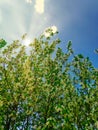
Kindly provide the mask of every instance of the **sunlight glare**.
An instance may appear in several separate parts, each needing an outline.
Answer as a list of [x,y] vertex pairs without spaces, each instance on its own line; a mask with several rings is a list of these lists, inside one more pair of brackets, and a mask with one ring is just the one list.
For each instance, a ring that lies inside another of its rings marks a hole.
[[27,38],[23,40],[23,45],[28,46],[29,46],[29,45],[31,42],[32,41],[28,38]]

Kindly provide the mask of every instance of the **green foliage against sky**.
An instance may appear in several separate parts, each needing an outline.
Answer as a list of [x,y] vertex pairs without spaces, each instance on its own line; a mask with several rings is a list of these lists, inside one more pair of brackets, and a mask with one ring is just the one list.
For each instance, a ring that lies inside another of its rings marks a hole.
[[92,64],[89,59],[84,57],[80,53],[79,55],[75,55],[72,49],[72,46],[70,40],[64,53],[63,50],[56,45],[60,43],[60,39],[51,39],[41,36],[40,38],[36,39],[30,44],[29,48],[29,52],[30,53],[26,52],[26,47],[21,44],[18,40],[13,42],[12,44],[8,46],[1,52],[0,61],[0,129],[3,130],[97,130],[98,128],[98,70],[94,68]]
[[4,39],[0,39],[0,48],[4,47],[7,43],[6,42]]

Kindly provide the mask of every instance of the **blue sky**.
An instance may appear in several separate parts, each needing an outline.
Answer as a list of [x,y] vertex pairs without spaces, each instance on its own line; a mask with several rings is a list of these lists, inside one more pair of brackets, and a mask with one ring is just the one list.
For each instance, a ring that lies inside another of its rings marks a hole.
[[6,41],[10,42],[16,39],[18,39],[25,33],[27,33],[29,37],[33,38],[39,36],[47,27],[55,25],[58,29],[59,33],[58,37],[61,39],[62,43],[61,42],[61,47],[64,48],[69,40],[71,40],[73,44],[73,49],[74,49],[76,53],[81,53],[86,56],[89,56],[94,65],[94,66],[98,68],[98,55],[94,53],[94,49],[98,48],[98,0],[47,0],[0,0],[0,38],[4,38]]

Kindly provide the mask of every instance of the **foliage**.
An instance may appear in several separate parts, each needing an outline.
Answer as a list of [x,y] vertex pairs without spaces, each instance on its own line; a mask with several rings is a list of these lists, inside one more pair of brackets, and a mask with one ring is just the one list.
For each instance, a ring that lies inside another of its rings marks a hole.
[[0,48],[4,47],[7,43],[6,42],[4,39],[0,39]]
[[62,49],[57,46],[61,41],[58,39],[45,38],[43,35],[39,38],[34,40],[30,45],[29,52],[26,52],[26,47],[21,44],[18,40],[13,42],[12,44],[8,46],[2,51],[2,55],[0,57],[0,129],[3,130],[51,130],[94,130],[98,130],[98,70],[94,68],[88,57],[86,58],[81,55],[75,55],[72,49],[71,41],[70,40],[67,46],[67,50],[63,53]]

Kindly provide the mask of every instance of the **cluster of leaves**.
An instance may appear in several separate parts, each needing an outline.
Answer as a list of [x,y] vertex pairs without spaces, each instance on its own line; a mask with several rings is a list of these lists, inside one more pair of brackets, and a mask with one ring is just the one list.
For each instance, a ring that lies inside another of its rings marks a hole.
[[40,38],[34,40],[30,45],[29,54],[26,52],[26,48],[18,41],[14,41],[11,45],[7,46],[2,52],[2,54],[0,57],[0,129],[3,130],[46,130],[89,130],[98,130],[98,70],[94,68],[89,59],[84,57],[81,55],[75,55],[72,49],[71,42],[68,42],[67,49],[64,53],[61,48],[57,47],[60,42],[59,38],[53,41],[41,36]]
[[4,47],[7,43],[6,42],[4,39],[0,39],[0,48]]

